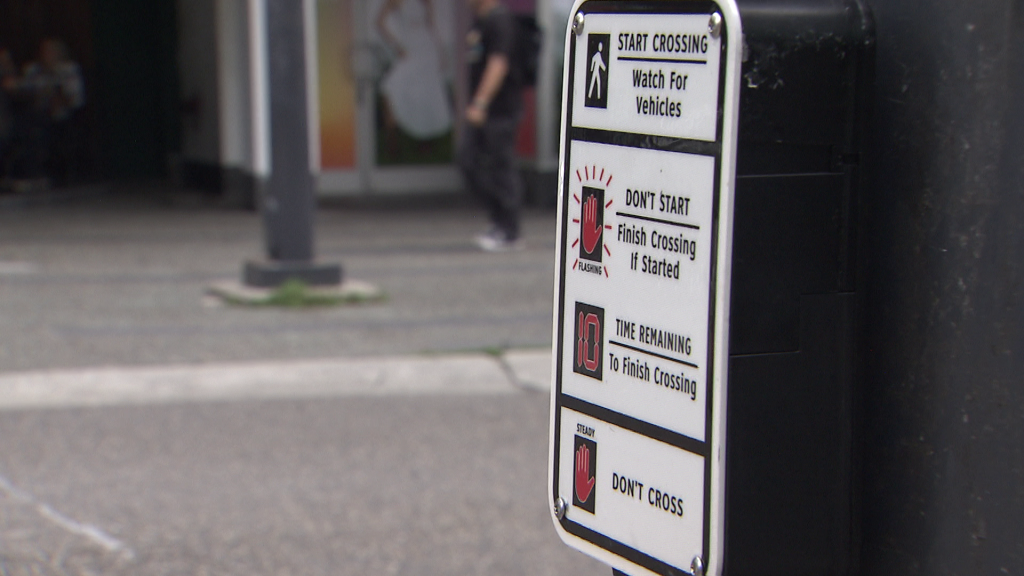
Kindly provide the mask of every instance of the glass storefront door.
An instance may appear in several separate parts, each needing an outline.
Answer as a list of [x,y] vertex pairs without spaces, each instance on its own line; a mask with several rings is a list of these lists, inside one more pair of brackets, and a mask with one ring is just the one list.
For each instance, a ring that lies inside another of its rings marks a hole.
[[317,56],[321,174],[318,187],[323,194],[350,194],[422,193],[456,190],[460,185],[454,159],[461,57],[459,14],[465,3],[461,0],[317,0]]

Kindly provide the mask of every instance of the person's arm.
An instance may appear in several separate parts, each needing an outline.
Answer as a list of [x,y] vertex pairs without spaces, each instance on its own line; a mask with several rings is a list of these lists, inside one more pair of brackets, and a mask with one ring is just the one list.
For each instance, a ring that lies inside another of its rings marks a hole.
[[467,120],[476,125],[483,123],[487,115],[487,108],[501,87],[509,72],[509,60],[506,55],[498,53],[489,56],[480,82],[467,111]]
[[85,87],[82,81],[82,73],[77,64],[71,63],[66,63],[60,70],[59,99],[57,103],[57,107],[67,108],[73,110],[77,110],[81,108],[85,105]]
[[43,88],[41,81],[41,74],[38,64],[32,63],[24,66],[20,77],[16,78],[11,91],[20,101],[28,101],[37,97],[38,94]]
[[386,0],[378,13],[376,24],[379,33],[386,43],[394,49],[397,53],[399,58],[405,57],[403,46],[394,36],[388,28],[387,23],[387,17],[399,7],[401,0]]
[[0,49],[0,89],[7,91],[13,91],[17,86],[18,81],[17,76],[17,69],[11,56],[10,52],[6,49]]
[[426,21],[429,33],[434,43],[439,61],[439,66],[443,74],[447,71],[448,65],[448,55],[440,33],[436,25],[433,4],[432,0],[422,0],[426,11]]
[[19,88],[20,82],[16,75],[12,73],[0,73],[0,89],[1,89],[9,93],[15,93]]
[[472,96],[466,115],[467,119],[471,124],[478,125],[483,123],[487,117],[488,108],[495,97],[501,89],[509,73],[515,38],[514,21],[509,17],[491,18],[485,26],[489,29],[485,32],[491,43],[484,69],[475,92]]

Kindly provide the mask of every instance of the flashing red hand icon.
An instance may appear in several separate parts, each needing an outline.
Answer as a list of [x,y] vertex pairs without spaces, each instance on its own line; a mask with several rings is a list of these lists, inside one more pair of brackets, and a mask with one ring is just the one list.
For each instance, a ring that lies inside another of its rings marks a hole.
[[586,445],[580,445],[576,453],[575,462],[575,484],[576,496],[580,502],[586,502],[591,494],[593,488],[596,482],[596,478],[590,475],[590,450]]
[[598,221],[598,213],[599,205],[596,196],[590,196],[583,206],[582,221],[582,241],[585,252],[589,254],[593,253],[603,233],[603,228]]

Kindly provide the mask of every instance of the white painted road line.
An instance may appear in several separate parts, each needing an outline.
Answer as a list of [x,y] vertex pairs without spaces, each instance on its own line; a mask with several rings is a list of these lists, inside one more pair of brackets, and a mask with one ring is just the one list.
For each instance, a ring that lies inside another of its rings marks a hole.
[[65,531],[82,537],[109,552],[120,554],[123,559],[130,560],[134,558],[134,552],[122,542],[94,525],[81,523],[63,514],[44,502],[38,500],[30,494],[16,487],[5,477],[0,474],[0,492],[20,504],[34,508],[39,515]]
[[282,399],[332,397],[365,397],[399,395],[490,395],[513,394],[519,390],[496,358],[483,354],[435,356],[369,357],[319,360],[186,366],[96,368],[0,374],[0,410],[149,404],[250,399]]

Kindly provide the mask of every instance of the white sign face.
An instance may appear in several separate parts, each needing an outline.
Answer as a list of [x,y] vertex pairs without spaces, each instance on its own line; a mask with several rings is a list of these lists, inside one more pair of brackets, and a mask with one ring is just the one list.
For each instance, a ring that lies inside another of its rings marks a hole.
[[723,534],[725,395],[736,122],[742,34],[734,2],[578,0],[572,14],[584,13],[583,23],[567,39],[559,216],[550,479],[555,526],[565,542],[632,576],[648,574],[720,573]]
[[[572,345],[579,328],[578,314],[590,309],[567,302],[562,312],[562,325],[569,327],[562,336],[561,366],[577,368],[562,374],[561,393],[600,406],[612,407],[626,415],[700,441],[705,441],[710,277],[714,259],[712,238],[715,167],[714,157],[643,149],[625,150],[618,146],[574,141],[570,155],[568,247],[563,284],[567,295],[601,310],[601,379],[573,364],[581,358],[578,345]],[[583,329],[580,338],[593,337]],[[604,228],[598,233],[591,232],[596,225]]]
[[708,14],[678,14],[653,18],[648,14],[620,14],[587,13],[583,34],[577,38],[577,53],[573,69],[575,78],[584,81],[573,83],[573,126],[673,137],[715,141],[717,130],[722,37],[713,37],[708,30]]
[[[636,550],[642,550],[669,565],[689,567],[693,557],[701,554],[700,546],[688,547],[686,543],[701,543],[703,530],[703,497],[689,498],[695,487],[699,490],[704,486],[704,458],[575,411],[564,408],[562,415],[565,423],[560,432],[560,460],[572,462],[575,470],[586,470],[583,461],[585,453],[591,476],[580,480],[581,486],[576,487],[576,474],[559,476],[560,490],[565,494],[574,494],[578,502],[576,507],[585,513],[569,514],[583,528],[601,534]],[[591,495],[584,494],[592,479]],[[594,514],[587,510],[585,503],[592,504]]]

